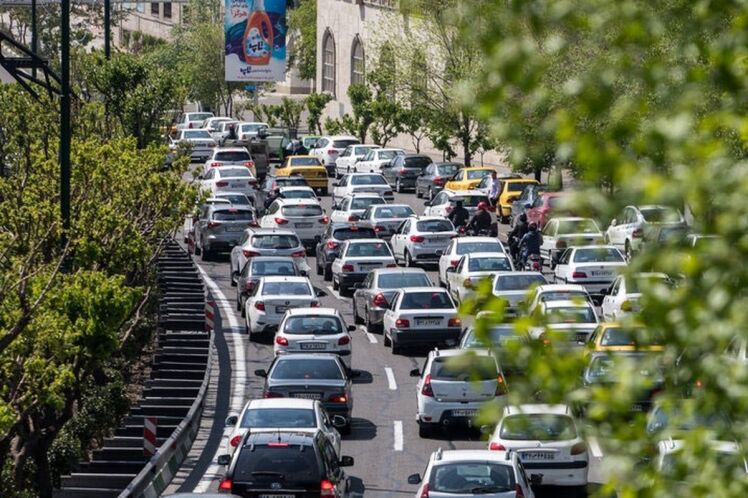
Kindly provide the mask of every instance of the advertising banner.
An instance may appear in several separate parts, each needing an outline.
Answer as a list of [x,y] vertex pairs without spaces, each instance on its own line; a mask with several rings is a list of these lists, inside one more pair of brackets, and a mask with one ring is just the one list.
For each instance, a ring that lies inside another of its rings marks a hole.
[[286,67],[286,0],[225,0],[225,77],[227,81],[269,82],[285,80]]

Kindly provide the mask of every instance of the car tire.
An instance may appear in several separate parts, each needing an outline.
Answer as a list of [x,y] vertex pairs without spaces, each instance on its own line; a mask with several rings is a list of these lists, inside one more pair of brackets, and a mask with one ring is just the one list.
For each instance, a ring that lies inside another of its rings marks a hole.
[[391,340],[392,355],[397,355],[401,354],[402,350],[402,349],[401,345],[393,338]]
[[323,280],[328,282],[332,280],[332,273],[331,269],[327,269],[326,266],[323,270]]
[[238,312],[242,312],[243,308],[239,294],[238,290],[237,292],[236,299],[236,311]]
[[571,496],[575,497],[576,498],[587,498],[588,495],[587,486],[583,485],[581,486],[577,486],[572,488],[571,491]]
[[398,193],[402,193],[402,188],[401,183],[399,178],[397,178],[395,184],[395,191]]
[[375,333],[383,333],[383,328],[382,324],[374,324],[370,321],[369,314],[369,310],[365,308],[364,314],[365,312],[364,319],[364,325],[368,332]]
[[231,287],[235,287],[237,286],[238,272],[236,271],[231,270],[230,273],[230,285]]
[[354,297],[353,302],[353,310],[354,324],[358,325],[364,323],[364,321],[360,315],[359,315],[356,302]]
[[202,251],[200,247],[198,246],[196,242],[193,242],[192,246],[194,255],[199,256],[200,256]]
[[338,291],[340,288],[340,286],[337,280],[333,277],[332,280],[332,287],[334,291]]
[[389,347],[393,344],[392,343],[389,336],[387,332],[383,332],[383,343],[385,347]]
[[321,195],[323,196],[327,196],[328,194],[328,189],[329,188],[325,187],[321,189]]
[[245,326],[245,334],[248,336],[250,343],[252,339],[252,333],[251,329],[247,320],[245,318],[244,322]]
[[405,266],[408,267],[416,267],[415,263],[410,254],[406,249],[404,252],[404,258]]
[[624,251],[624,256],[627,262],[630,262],[633,255],[633,250],[632,250],[630,242],[628,240],[625,242]]
[[499,219],[501,224],[505,224],[503,225],[509,224],[509,217],[501,215],[499,215]]
[[352,295],[352,289],[349,287],[341,285],[339,285],[339,293],[341,297],[347,297],[351,295]]
[[208,249],[202,248],[201,248],[201,252],[200,257],[201,255],[201,261],[208,262],[206,261],[210,261],[211,257],[210,251]]
[[342,435],[346,436],[351,434],[352,428],[352,424],[350,420],[349,420],[347,424],[340,428],[339,433]]
[[419,190],[417,186],[416,185],[415,194],[416,194],[416,198],[422,198],[423,196],[422,192]]
[[418,421],[419,428],[418,433],[420,438],[432,438],[434,431],[433,425],[428,423]]
[[320,276],[324,274],[324,267],[320,265],[318,259],[316,262],[316,273],[319,277]]

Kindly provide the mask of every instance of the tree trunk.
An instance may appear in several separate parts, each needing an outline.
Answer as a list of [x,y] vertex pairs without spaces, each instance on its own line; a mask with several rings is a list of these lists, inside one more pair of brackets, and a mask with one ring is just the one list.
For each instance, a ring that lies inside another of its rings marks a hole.
[[541,177],[542,175],[542,168],[537,167],[535,168],[534,169],[534,177],[537,182],[542,183]]
[[47,434],[39,439],[35,449],[33,457],[36,465],[36,479],[38,490],[39,498],[53,498],[53,492],[52,478],[50,470],[48,455],[49,448],[57,432],[51,434]]

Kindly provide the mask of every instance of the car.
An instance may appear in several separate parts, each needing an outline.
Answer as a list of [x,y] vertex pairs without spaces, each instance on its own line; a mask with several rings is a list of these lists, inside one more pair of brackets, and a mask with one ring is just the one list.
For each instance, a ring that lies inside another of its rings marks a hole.
[[589,353],[596,352],[632,352],[639,351],[660,352],[664,351],[664,347],[662,337],[658,334],[641,326],[632,326],[626,325],[616,322],[601,322],[588,339],[587,346]]
[[617,247],[622,250],[628,259],[641,248],[642,241],[650,237],[650,230],[664,225],[675,226],[686,226],[685,220],[679,210],[670,207],[658,205],[651,205],[637,206],[629,205],[624,208],[620,215],[613,219],[605,233],[608,243]]
[[593,332],[599,324],[593,305],[587,301],[547,301],[540,304],[535,313],[544,318],[547,327],[533,327],[530,332],[533,339],[547,340],[549,338],[559,338],[561,349],[578,348],[585,345]]
[[292,431],[278,431],[246,434],[231,459],[228,455],[222,455],[218,464],[229,464],[226,473],[218,487],[219,491],[235,493],[245,497],[252,496],[303,496],[324,496],[332,498],[343,498],[349,496],[350,480],[341,467],[353,466],[354,460],[351,456],[338,457],[327,437],[320,432],[314,434]]
[[420,176],[427,166],[433,162],[431,158],[425,155],[419,154],[402,154],[396,156],[389,162],[382,166],[381,173],[388,183],[398,193],[402,192],[406,189],[415,189],[418,176]]
[[196,129],[203,128],[203,125],[206,119],[214,117],[213,112],[187,112],[182,114],[179,121],[176,126],[176,130],[189,129]]
[[403,347],[412,345],[433,347],[444,344],[448,346],[454,346],[458,343],[461,332],[462,324],[457,311],[457,307],[445,289],[434,287],[413,287],[398,289],[389,302],[382,319],[384,340],[385,347],[391,347],[393,354],[399,354]]
[[304,135],[300,137],[300,139],[304,148],[308,150],[311,150],[319,139],[320,137],[321,136],[311,135]]
[[498,191],[498,201],[496,204],[496,209],[497,217],[501,223],[505,224],[509,223],[513,204],[515,200],[519,198],[524,189],[529,185],[539,185],[538,180],[525,178],[510,177],[501,179]]
[[352,341],[350,333],[356,329],[355,325],[347,326],[340,312],[334,308],[295,308],[287,311],[275,334],[273,350],[275,356],[286,354],[294,354],[314,352],[324,352],[338,355],[348,371],[351,371]]
[[488,450],[493,451],[511,451],[517,453],[525,468],[532,474],[542,474],[542,484],[575,488],[586,495],[586,488],[588,481],[589,459],[588,447],[581,435],[570,407],[566,405],[534,404],[505,406],[501,419],[489,439]]
[[457,172],[445,184],[444,188],[455,191],[464,190],[471,190],[479,184],[482,178],[489,175],[496,170],[490,167],[464,167]]
[[320,200],[315,191],[311,187],[305,186],[285,186],[278,189],[278,197],[282,199],[306,199],[316,201]]
[[320,307],[319,299],[321,293],[314,288],[307,277],[299,276],[267,276],[260,278],[245,300],[245,329],[251,340],[254,334],[261,334],[274,333],[288,309],[298,308]]
[[291,257],[300,271],[305,272],[309,270],[306,260],[306,251],[295,232],[285,229],[258,229],[246,229],[240,241],[231,251],[230,264],[231,280],[235,281],[249,259],[262,256]]
[[613,246],[598,245],[594,246],[571,247],[566,249],[559,255],[554,271],[554,283],[581,284],[598,302],[602,299],[602,290],[609,288],[619,272],[623,270],[627,265],[626,261],[618,249]]
[[542,244],[540,250],[541,262],[548,263],[553,270],[553,261],[560,252],[570,246],[583,246],[604,244],[604,236],[595,221],[589,218],[571,217],[558,217],[549,219],[542,230]]
[[480,335],[474,327],[470,327],[466,329],[462,336],[458,347],[461,349],[489,349],[498,360],[503,370],[506,374],[525,371],[525,366],[522,359],[510,345],[515,344],[528,344],[531,338],[527,332],[516,330],[513,324],[509,323],[501,323],[490,326]]
[[486,195],[476,190],[471,190],[455,191],[446,189],[436,195],[433,200],[424,202],[425,209],[424,216],[436,216],[447,217],[451,212],[455,206],[457,201],[462,201],[466,210],[472,215],[477,211],[477,207],[480,202],[484,202],[488,203],[488,199]]
[[730,362],[741,367],[748,366],[748,341],[741,337],[735,337],[730,342],[723,356]]
[[202,128],[208,130],[212,137],[218,142],[219,137],[215,134],[220,130],[220,124],[230,122],[235,122],[234,118],[226,117],[209,117],[203,121],[201,126],[198,126],[198,128]]
[[403,261],[406,266],[412,267],[419,263],[436,262],[452,240],[457,234],[454,225],[447,219],[439,217],[421,217],[411,216],[403,222],[391,239],[392,252],[398,261]]
[[251,200],[244,193],[232,192],[220,191],[213,195],[215,196],[212,199],[215,201],[228,201],[232,207],[241,208],[248,208],[254,211],[254,207]]
[[347,147],[339,154],[335,162],[335,177],[338,178],[345,174],[358,171],[355,165],[371,151],[381,148],[379,145],[367,144],[355,144]]
[[505,316],[513,316],[518,315],[521,308],[521,303],[526,301],[533,288],[538,288],[549,283],[541,272],[523,271],[497,273],[494,277],[492,284],[492,292],[495,297],[502,299],[505,303],[505,307],[504,312]]
[[372,228],[379,238],[388,239],[396,232],[403,222],[415,214],[411,207],[407,204],[385,204],[383,205],[375,205],[369,206],[359,218],[358,222],[358,226]]
[[546,191],[537,196],[532,205],[526,208],[525,214],[526,214],[528,223],[535,223],[539,229],[542,229],[550,218],[562,214],[572,214],[569,208],[572,192],[554,192]]
[[300,353],[296,354],[276,356],[267,371],[263,370],[255,370],[255,375],[265,379],[263,390],[263,398],[287,397],[292,398],[311,399],[320,401],[327,412],[332,416],[339,415],[345,418],[347,424],[341,428],[341,432],[345,434],[350,432],[353,406],[352,385],[351,377],[338,355],[323,353]]
[[[629,275],[618,275],[608,289],[602,289],[603,296],[601,306],[601,313],[604,320],[615,321],[620,319],[627,314],[638,312],[640,308],[639,301],[641,297],[643,288],[649,288],[661,295],[667,289],[671,288],[673,283],[669,276],[663,273],[636,273]],[[661,290],[656,288],[662,286]]]
[[331,264],[333,289],[340,291],[341,295],[349,294],[355,285],[363,281],[368,273],[373,269],[397,266],[391,250],[387,243],[377,238],[369,239],[349,239],[342,243],[338,256]]
[[593,303],[592,299],[586,288],[580,285],[570,284],[566,285],[556,284],[550,284],[546,285],[540,285],[530,292],[528,299],[527,311],[531,314],[544,302],[557,301],[586,301]]
[[190,146],[190,159],[192,163],[205,161],[209,158],[217,144],[208,131],[204,129],[185,129],[177,130],[175,137],[170,136],[168,145],[171,152],[176,152],[181,144]]
[[328,177],[325,169],[317,158],[313,156],[289,156],[285,161],[282,167],[276,169],[274,173],[275,177],[301,176],[305,178],[309,186],[315,189],[319,189],[323,195],[328,195]]
[[537,475],[529,480],[518,454],[510,452],[492,452],[485,450],[452,450],[444,451],[440,448],[432,454],[423,475],[413,474],[408,477],[408,483],[419,486],[414,498],[425,498],[432,496],[460,498],[478,496],[490,498],[536,498],[531,486],[542,483],[542,476]]
[[247,402],[240,414],[229,415],[226,419],[225,426],[233,428],[226,442],[227,453],[232,455],[241,442],[246,433],[289,431],[314,435],[319,432],[326,436],[335,450],[336,454],[340,456],[341,437],[336,427],[341,427],[345,425],[345,420],[338,416],[330,417],[324,409],[319,401],[302,399],[286,398],[272,398],[270,399],[253,399]]
[[193,227],[194,232],[195,254],[201,256],[202,261],[208,261],[216,254],[220,252],[228,252],[241,242],[243,232],[250,226],[256,226],[254,211],[249,207],[242,208],[221,204],[206,205]]
[[456,267],[462,256],[466,254],[479,252],[484,253],[506,253],[505,249],[502,243],[496,237],[470,236],[468,237],[460,237],[452,239],[448,246],[442,253],[439,259],[438,277],[440,285],[446,285],[446,270],[450,267]]
[[337,223],[343,223],[347,222],[352,223],[358,222],[360,217],[370,205],[386,204],[384,198],[375,193],[358,193],[345,196],[339,203],[334,206],[330,217],[332,222]]
[[[688,460],[688,456],[681,457],[689,443],[684,439],[668,439],[659,442],[657,446],[658,454],[655,464],[658,471],[667,479],[675,479],[685,482],[690,468],[701,463],[695,463]],[[748,460],[743,456],[744,452],[736,441],[710,440],[707,449],[712,455],[700,454],[701,458],[717,462],[721,470],[736,480],[745,481],[748,470]]]
[[449,266],[446,271],[447,280],[446,285],[449,292],[456,301],[461,302],[469,297],[481,280],[485,279],[493,282],[494,276],[501,272],[513,272],[514,268],[510,257],[504,253],[484,252],[472,252],[462,256],[456,267]]
[[512,203],[510,218],[510,226],[514,226],[520,215],[526,213],[527,208],[531,207],[535,200],[541,193],[549,190],[548,185],[532,183],[527,185],[526,185],[520,194]]
[[233,204],[231,202],[228,198],[209,197],[200,204],[196,206],[191,215],[185,216],[183,227],[184,241],[191,251],[194,247],[194,226],[197,222],[207,206],[219,204],[229,207]]
[[243,166],[222,166],[213,168],[202,174],[197,177],[200,183],[201,190],[208,193],[209,195],[214,196],[219,192],[236,192],[245,194],[250,201],[257,205],[257,181],[252,175],[250,170]]
[[268,176],[263,180],[261,188],[256,192],[256,206],[263,208],[271,202],[267,199],[274,199],[271,195],[277,196],[279,193],[279,189],[285,187],[306,187],[311,189],[307,181],[304,177],[299,175],[300,176],[288,176],[284,177]]
[[335,175],[335,164],[338,157],[348,146],[359,144],[361,142],[354,136],[336,135],[334,136],[323,136],[317,139],[314,145],[309,151],[309,155],[317,157],[325,167],[329,176]]
[[479,411],[486,403],[493,402],[500,404],[506,403],[507,387],[502,371],[495,357],[486,349],[459,349],[443,350],[436,349],[430,351],[421,369],[416,368],[410,371],[410,375],[419,378],[416,388],[417,406],[416,420],[419,427],[419,437],[429,437],[437,427],[450,427],[454,425],[472,426]]
[[239,141],[247,141],[257,137],[261,134],[261,130],[268,129],[268,123],[258,122],[241,122],[236,125],[236,130],[237,136]]
[[215,147],[205,163],[203,173],[207,172],[211,167],[230,166],[243,166],[249,169],[253,177],[256,177],[256,173],[255,164],[248,150],[243,147]]
[[307,199],[279,199],[272,202],[259,222],[261,228],[287,228],[293,230],[305,246],[314,250],[317,240],[325,230],[329,222],[329,217],[325,215],[324,211],[319,202]]
[[375,173],[381,173],[382,167],[390,162],[398,155],[404,155],[405,153],[404,149],[392,148],[372,149],[355,164],[353,171]]
[[205,127],[208,129],[211,136],[218,144],[222,144],[228,136],[231,128],[233,125],[235,127],[239,121],[231,119],[232,120],[222,120],[217,122],[211,127]]
[[376,233],[370,228],[366,227],[362,227],[348,223],[335,223],[331,222],[326,229],[318,241],[315,252],[317,275],[322,275],[325,281],[332,281],[332,263],[338,256],[340,251],[340,247],[343,242],[350,239],[359,239],[376,238]]
[[352,173],[343,176],[339,181],[333,183],[332,199],[332,203],[336,204],[347,195],[362,193],[375,193],[381,196],[389,202],[394,200],[394,195],[386,180],[380,174],[364,173]]
[[461,163],[447,162],[439,162],[428,165],[426,168],[416,180],[415,194],[417,198],[425,197],[429,200],[433,199],[435,195],[442,191],[447,180],[455,175],[459,169],[463,167]]
[[306,272],[301,270],[294,258],[283,256],[255,256],[246,260],[246,261],[238,275],[232,276],[232,285],[237,286],[236,295],[236,308],[243,316],[245,301],[259,281],[260,278],[267,276],[306,276]]

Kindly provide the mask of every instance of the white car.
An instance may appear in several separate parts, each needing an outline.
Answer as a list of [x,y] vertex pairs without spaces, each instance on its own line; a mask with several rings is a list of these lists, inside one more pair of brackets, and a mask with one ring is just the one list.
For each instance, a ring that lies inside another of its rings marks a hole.
[[237,136],[239,140],[244,141],[257,137],[260,131],[268,128],[268,124],[261,122],[241,122],[236,125],[236,130]]
[[177,151],[180,143],[189,144],[190,148],[190,158],[191,162],[205,162],[211,154],[213,150],[217,145],[216,141],[212,138],[208,131],[204,129],[182,129],[177,132],[176,137],[169,137],[169,149],[173,152]]
[[235,120],[229,117],[211,117],[206,119],[205,119],[200,127],[206,129],[216,141],[219,141],[221,137],[218,133],[220,129],[222,123],[235,122]]
[[489,203],[486,195],[476,190],[468,190],[456,191],[445,189],[436,195],[432,201],[424,201],[426,207],[424,211],[424,216],[436,216],[447,217],[454,208],[456,201],[461,200],[465,209],[472,215],[477,211],[477,205],[481,202]]
[[651,228],[660,228],[665,225],[680,226],[686,226],[685,220],[679,211],[670,207],[655,205],[647,205],[645,206],[626,206],[623,211],[617,218],[613,219],[605,233],[605,237],[608,243],[622,250],[628,259],[641,248],[642,242]]
[[251,340],[252,334],[261,334],[275,331],[283,318],[287,310],[297,308],[319,307],[318,293],[307,277],[291,276],[272,276],[261,278],[245,301],[245,324],[246,330]]
[[511,451],[517,453],[525,468],[531,474],[542,474],[542,484],[586,488],[588,481],[589,458],[587,444],[581,437],[575,420],[569,407],[564,405],[527,404],[523,405],[505,407],[503,415],[489,441],[489,451]]
[[249,259],[260,256],[277,256],[292,257],[298,269],[304,272],[308,272],[310,268],[306,262],[306,251],[297,234],[293,230],[265,229],[247,229],[237,245],[233,247],[230,257],[230,276],[233,283]]
[[356,164],[372,150],[382,148],[378,145],[368,144],[355,144],[347,146],[339,155],[335,162],[335,174],[336,178],[340,178],[344,174],[358,171]]
[[209,131],[212,137],[220,144],[228,137],[231,126],[236,126],[239,122],[236,120],[230,120],[228,121],[220,121],[214,125],[214,129],[211,131]]
[[445,289],[430,287],[412,287],[398,290],[392,298],[391,302],[383,317],[383,340],[385,347],[391,346],[393,354],[398,354],[404,346],[412,345],[433,347],[443,344],[454,347],[458,344],[462,328],[462,324],[458,314],[456,305]]
[[438,276],[440,285],[446,285],[446,272],[448,267],[456,267],[462,256],[466,254],[479,252],[484,253],[488,252],[495,253],[506,253],[504,246],[496,237],[459,237],[453,239],[439,258]]
[[347,195],[351,195],[359,193],[375,193],[383,197],[386,201],[390,202],[394,200],[394,194],[391,188],[383,176],[379,174],[363,173],[352,173],[343,176],[338,182],[333,182],[332,203],[336,204]]
[[250,201],[256,206],[256,194],[257,180],[251,173],[249,169],[243,166],[222,166],[209,169],[207,172],[198,176],[201,190],[209,193],[212,197],[219,192],[236,192],[245,194]]
[[498,298],[502,299],[506,302],[505,315],[514,315],[518,314],[521,302],[528,298],[528,294],[532,288],[546,285],[548,283],[544,275],[540,272],[524,271],[517,271],[508,273],[499,273],[495,275],[492,284],[492,294]]
[[323,136],[318,138],[313,148],[309,149],[309,155],[317,157],[326,168],[330,176],[334,173],[335,163],[340,154],[350,145],[360,144],[360,142],[356,137],[343,135],[336,135],[334,136]]
[[181,117],[180,121],[177,123],[176,128],[177,130],[188,129],[194,129],[203,128],[203,124],[205,120],[214,116],[213,112],[185,112]]
[[406,266],[411,267],[423,262],[436,263],[447,248],[453,238],[458,235],[451,221],[441,217],[409,217],[391,238],[392,249],[396,259],[404,262]]
[[[739,444],[733,441],[725,441],[713,440],[708,442],[711,455],[699,455],[703,458],[718,462],[720,466],[730,465],[729,469],[723,469],[726,473],[738,478],[745,480],[748,473],[748,461],[742,456],[743,452]],[[658,453],[656,463],[657,469],[666,477],[678,477],[682,480],[685,476],[679,476],[678,470],[679,458],[687,443],[681,439],[659,440],[657,447]],[[683,461],[683,465],[688,468],[688,461]]]
[[594,297],[600,297],[603,290],[608,288],[621,270],[627,266],[626,260],[617,248],[610,246],[598,246],[571,247],[564,250],[559,257],[554,272],[554,283],[577,284],[582,285]]
[[528,298],[528,311],[531,315],[543,302],[558,301],[587,301],[592,303],[592,299],[588,292],[583,286],[571,284],[566,285],[556,284],[539,285],[535,290],[531,292]]
[[500,253],[483,253],[477,252],[464,255],[461,259],[456,267],[449,267],[447,270],[447,288],[454,299],[459,302],[463,301],[473,292],[476,285],[483,279],[487,279],[493,281],[495,274],[506,272],[513,272],[514,268],[511,259],[508,255]]
[[505,404],[507,390],[505,380],[496,359],[487,349],[459,349],[441,350],[435,349],[429,353],[422,369],[417,368],[410,371],[410,376],[420,377],[416,387],[417,407],[416,420],[419,425],[419,437],[428,437],[436,427],[444,427],[456,425],[471,426],[480,409],[488,402],[497,401]]
[[329,220],[319,202],[315,200],[303,199],[279,199],[272,202],[259,222],[260,228],[285,228],[294,230],[306,247],[314,247],[317,236],[321,237],[327,227]]
[[243,166],[249,169],[253,176],[256,177],[256,173],[255,164],[246,148],[242,147],[232,147],[228,148],[216,147],[206,161],[203,170],[204,173],[214,167],[229,166]]
[[595,221],[589,218],[569,217],[553,218],[547,221],[542,230],[542,244],[540,250],[540,254],[543,264],[549,263],[550,267],[554,268],[554,258],[563,250],[571,246],[583,246],[604,244],[604,236]]
[[320,432],[327,437],[339,456],[341,437],[336,427],[343,427],[346,423],[345,418],[338,415],[330,417],[319,401],[295,398],[270,398],[268,399],[254,399],[247,402],[240,414],[229,415],[226,419],[225,425],[233,428],[226,442],[226,449],[229,456],[233,454],[246,433],[289,431],[314,434]]
[[453,450],[443,451],[440,447],[430,458],[423,476],[414,473],[408,477],[408,483],[419,486],[414,498],[438,497],[443,498],[470,498],[478,496],[488,498],[536,498],[530,485],[540,485],[543,479],[539,474],[530,480],[517,453],[492,452],[485,450]]
[[384,198],[375,193],[358,193],[351,195],[345,196],[339,203],[334,206],[334,210],[331,214],[330,218],[332,223],[352,223],[358,221],[359,218],[370,205],[386,204]]
[[405,221],[416,214],[408,204],[386,204],[384,205],[373,205],[368,207],[359,217],[358,223],[360,227],[365,227],[373,230],[378,238],[386,239],[390,239],[397,231]]
[[388,267],[397,267],[395,259],[387,243],[380,239],[350,239],[343,242],[336,259],[331,264],[333,290],[340,290],[341,294],[348,294],[359,283],[363,281],[371,270]]
[[535,327],[530,330],[531,336],[535,339],[545,339],[549,334],[563,340],[565,345],[571,348],[581,347],[585,345],[599,323],[594,307],[591,303],[584,301],[548,301],[543,303],[537,308],[536,313],[544,317],[548,327]]
[[340,312],[334,308],[296,308],[287,311],[275,335],[274,344],[274,355],[315,352],[330,353],[338,355],[343,363],[350,372],[351,369],[352,343],[350,332],[356,329],[355,325],[347,326]]
[[285,186],[279,188],[279,193],[278,197],[284,199],[305,199],[314,201],[318,201],[320,200],[313,188],[306,186]]
[[626,314],[639,311],[639,300],[641,296],[642,286],[661,284],[669,287],[673,284],[671,280],[665,273],[636,273],[636,274],[625,276],[621,275],[616,278],[609,289],[603,290],[604,296],[602,300],[601,309],[602,316],[604,321],[618,321]]
[[383,166],[387,164],[391,161],[398,155],[404,155],[405,153],[404,149],[390,148],[383,148],[379,149],[374,149],[370,151],[361,159],[357,163],[353,171],[375,173],[380,173]]

